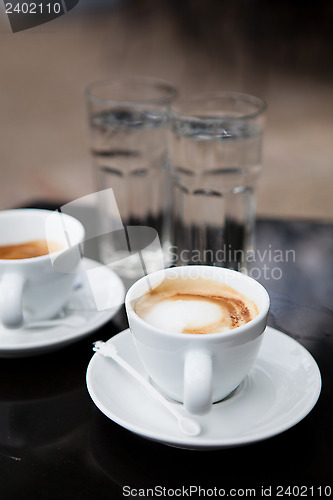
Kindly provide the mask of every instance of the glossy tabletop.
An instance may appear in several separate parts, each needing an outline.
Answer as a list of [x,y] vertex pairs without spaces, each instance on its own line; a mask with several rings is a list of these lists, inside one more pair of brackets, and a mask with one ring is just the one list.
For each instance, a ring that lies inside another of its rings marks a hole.
[[86,389],[86,369],[93,354],[92,345],[95,340],[107,340],[128,326],[123,307],[105,326],[72,344],[55,351],[25,358],[0,359],[0,500],[22,500],[29,498],[56,500],[113,499],[160,496],[166,498],[177,496],[198,498],[200,489],[202,494],[213,497],[224,496],[265,498],[264,496],[291,498],[301,496],[326,498],[332,493],[333,433],[333,313],[332,308],[333,286],[333,224],[299,221],[257,220],[257,248],[253,274],[269,291],[271,302],[269,325],[288,334],[309,350],[320,368],[322,379],[322,390],[318,402],[309,415],[295,426],[274,437],[249,445],[210,451],[187,450],[175,448],[151,441],[132,433],[110,420],[96,408]]

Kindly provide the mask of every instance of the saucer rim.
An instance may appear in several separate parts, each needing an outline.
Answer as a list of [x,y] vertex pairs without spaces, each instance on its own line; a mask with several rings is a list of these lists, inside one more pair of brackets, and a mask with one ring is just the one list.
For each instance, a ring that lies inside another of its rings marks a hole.
[[[59,339],[46,337],[42,339],[35,340],[30,343],[22,345],[14,343],[12,344],[1,345],[1,336],[6,335],[10,336],[12,332],[4,327],[0,323],[0,358],[16,358],[32,356],[52,351],[80,340],[95,331],[113,318],[120,309],[122,304],[120,303],[113,308],[102,311],[94,311],[92,315],[89,319],[89,323],[75,327],[70,327],[67,335]],[[125,286],[119,275],[105,265],[105,271],[114,282],[114,286],[117,287],[117,292],[124,300],[125,294]],[[96,266],[102,266],[104,265],[100,262],[90,258],[84,257],[82,260],[82,269],[77,273],[79,274]],[[26,336],[30,334],[23,327],[13,332],[17,335],[22,335]],[[38,332],[47,334],[49,328],[40,328]],[[57,327],[61,329],[66,329],[66,325]]]
[[[173,447],[186,449],[199,450],[212,450],[235,447],[252,444],[273,437],[290,429],[299,423],[309,414],[316,404],[320,395],[322,386],[321,374],[317,363],[309,351],[299,342],[289,335],[267,325],[266,332],[280,338],[280,342],[287,342],[297,348],[307,359],[310,362],[316,378],[312,395],[305,406],[292,418],[271,429],[260,432],[260,429],[249,436],[243,436],[227,438],[209,438],[200,436],[192,437],[166,433],[161,430],[157,433],[155,430],[150,430],[149,426],[136,425],[111,411],[100,401],[95,392],[92,381],[92,375],[95,363],[97,363],[101,357],[97,352],[93,355],[88,365],[86,373],[86,383],[88,392],[92,400],[98,409],[108,418],[122,427],[137,435],[149,440]],[[112,342],[120,336],[128,336],[131,330],[128,328],[111,337],[107,342]],[[260,351],[258,357],[260,359]]]

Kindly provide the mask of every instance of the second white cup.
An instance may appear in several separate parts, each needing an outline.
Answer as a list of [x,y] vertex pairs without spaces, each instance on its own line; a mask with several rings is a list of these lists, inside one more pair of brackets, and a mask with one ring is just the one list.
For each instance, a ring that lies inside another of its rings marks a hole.
[[19,209],[0,212],[0,246],[21,244],[26,242],[42,240],[55,242],[60,249],[46,254],[29,258],[0,258],[0,318],[5,328],[19,328],[26,322],[51,318],[56,314],[69,298],[82,256],[81,246],[84,240],[85,231],[83,225],[76,219],[68,215],[53,211],[34,209]]

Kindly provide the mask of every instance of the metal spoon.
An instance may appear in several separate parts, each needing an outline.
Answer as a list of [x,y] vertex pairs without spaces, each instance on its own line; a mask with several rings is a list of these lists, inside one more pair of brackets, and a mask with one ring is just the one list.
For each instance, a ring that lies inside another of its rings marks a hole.
[[172,404],[139,373],[118,354],[115,344],[110,343],[106,343],[102,341],[98,341],[94,343],[93,350],[106,357],[110,357],[147,389],[153,398],[165,406],[177,419],[179,428],[183,434],[190,436],[196,436],[200,434],[201,428],[199,424],[196,420],[182,416]]

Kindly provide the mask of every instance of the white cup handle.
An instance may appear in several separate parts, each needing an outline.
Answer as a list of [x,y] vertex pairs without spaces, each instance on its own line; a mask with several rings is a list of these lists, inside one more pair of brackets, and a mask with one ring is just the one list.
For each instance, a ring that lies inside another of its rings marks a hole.
[[5,327],[10,329],[19,328],[23,323],[22,298],[22,294],[25,283],[25,277],[16,273],[7,273],[2,278],[0,284],[0,317],[2,322]]
[[203,350],[191,350],[185,355],[184,374],[184,406],[191,414],[202,415],[206,413],[210,410],[212,403],[212,377],[213,371],[211,354],[207,351]]

